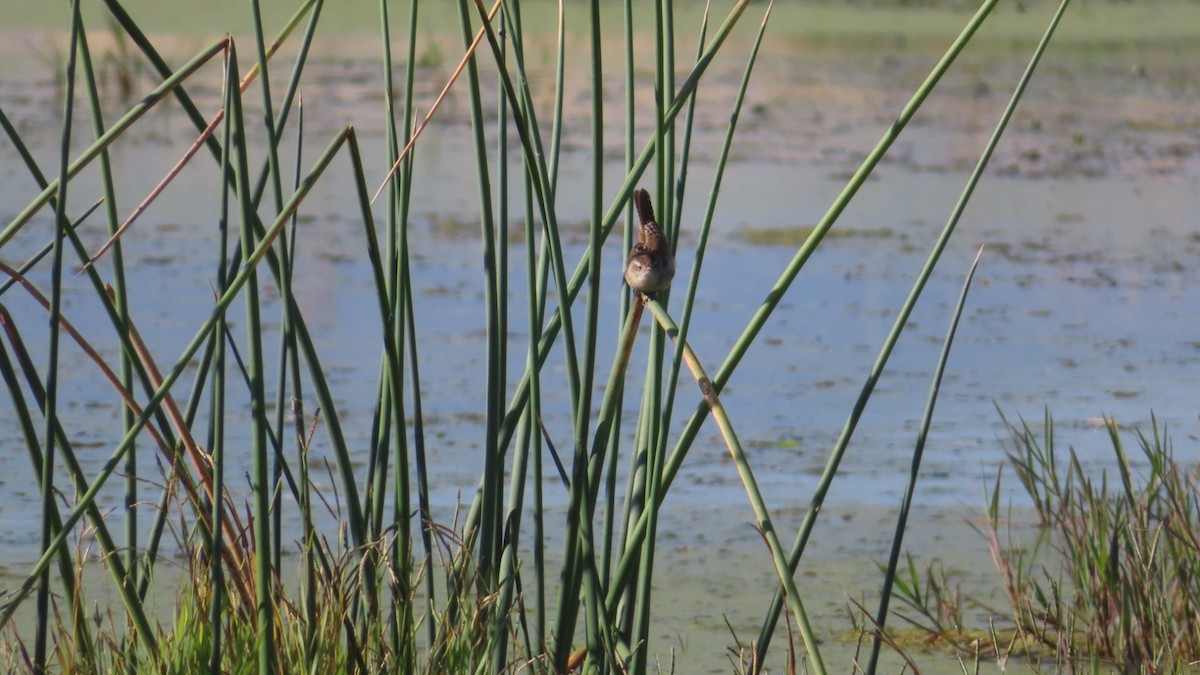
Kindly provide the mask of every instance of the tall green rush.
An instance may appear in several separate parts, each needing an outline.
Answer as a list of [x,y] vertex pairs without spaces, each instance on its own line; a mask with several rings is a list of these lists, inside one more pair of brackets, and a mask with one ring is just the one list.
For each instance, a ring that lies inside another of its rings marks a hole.
[[[56,436],[58,384],[59,324],[61,305],[63,249],[67,224],[67,180],[58,182],[55,199],[55,245],[52,253],[49,347],[45,386],[43,459],[40,486],[43,503],[41,542],[45,551],[54,534],[52,513],[57,514],[53,476]],[[78,40],[82,22],[78,0],[74,0],[72,7],[71,37],[66,72],[66,86],[63,123],[61,137],[59,174],[65,176],[69,160],[74,106],[75,69],[78,50]],[[49,612],[50,576],[48,566],[41,575],[37,596],[37,620],[33,666],[37,673],[44,672],[46,668],[47,634],[50,617]]]
[[[260,673],[274,672],[276,659],[275,594],[275,575],[273,566],[271,526],[271,495],[265,421],[265,396],[257,267],[251,263],[244,266],[245,279],[246,337],[248,348],[248,361],[251,414],[251,442],[253,457],[255,568],[257,619],[259,632],[258,661]],[[240,231],[242,251],[251,251],[256,248],[252,224],[254,220],[248,174],[248,154],[240,91],[234,82],[229,82],[232,106],[230,113],[236,166],[237,196],[241,214]],[[233,73],[238,73],[236,48],[231,44],[228,56]]]
[[911,462],[911,467],[897,519],[896,529],[883,582],[879,606],[875,619],[876,631],[868,664],[865,672],[874,674],[883,640],[892,588],[895,577],[908,517],[912,503],[921,462],[945,368],[970,287],[983,251],[981,246],[965,278],[937,363]]

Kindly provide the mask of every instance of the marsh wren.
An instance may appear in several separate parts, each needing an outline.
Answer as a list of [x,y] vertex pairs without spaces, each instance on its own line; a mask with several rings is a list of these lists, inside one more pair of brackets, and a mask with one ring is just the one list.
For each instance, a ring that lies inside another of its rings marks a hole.
[[645,190],[636,189],[633,194],[634,203],[640,220],[640,226],[637,232],[637,239],[630,251],[624,273],[625,280],[632,289],[643,294],[651,295],[669,286],[675,273],[675,260],[669,244],[655,218],[650,196]]

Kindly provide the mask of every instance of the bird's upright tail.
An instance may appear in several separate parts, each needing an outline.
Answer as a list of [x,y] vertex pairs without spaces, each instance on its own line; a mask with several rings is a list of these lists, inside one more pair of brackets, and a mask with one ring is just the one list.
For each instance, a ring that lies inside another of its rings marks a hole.
[[635,189],[633,196],[635,205],[641,224],[653,223],[657,224],[650,196],[648,192],[642,189]]

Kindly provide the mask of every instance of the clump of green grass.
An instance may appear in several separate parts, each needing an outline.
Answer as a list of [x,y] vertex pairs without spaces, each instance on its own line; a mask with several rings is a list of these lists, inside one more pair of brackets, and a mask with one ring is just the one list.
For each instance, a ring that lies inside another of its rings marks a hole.
[[[1103,419],[1116,468],[1115,476],[1107,469],[1098,475],[1085,469],[1073,447],[1063,458],[1055,447],[1052,418],[1047,414],[1043,434],[1035,434],[1026,423],[1008,424],[1013,443],[1007,458],[1034,504],[1045,537],[1031,550],[993,545],[993,554],[1002,572],[1016,622],[1031,636],[1062,654],[1088,654],[1111,660],[1144,672],[1167,672],[1200,659],[1200,468],[1177,463],[1166,429],[1152,417],[1150,434],[1133,430],[1144,471],[1141,476],[1130,458],[1122,435],[1131,433],[1120,428],[1114,418]],[[1045,546],[1058,569],[1043,563],[1038,566],[1036,555]],[[991,541],[999,542],[999,524],[993,507]]]
[[[1009,626],[1001,630],[991,628],[982,640],[961,622],[962,591],[934,563],[921,573],[912,559],[897,594],[916,616],[906,618],[913,625],[962,655],[983,652],[1001,662],[1018,657],[1035,667],[1059,669],[1096,668],[1106,663],[1125,672],[1177,672],[1200,658],[1200,466],[1177,463],[1167,431],[1152,417],[1150,433],[1121,428],[1113,418],[1102,420],[1115,467],[1097,471],[1086,469],[1073,447],[1064,454],[1056,447],[1053,421],[1048,411],[1040,434],[1023,420],[1016,424],[1004,419],[1011,440],[1006,459],[1033,505],[1039,531],[1031,545],[1019,541],[1012,532],[1011,520],[999,508],[1002,483],[999,473],[991,490],[987,526],[981,530],[998,571],[1009,611],[991,610],[994,620]],[[1133,435],[1141,462],[1130,459],[1124,438]]]

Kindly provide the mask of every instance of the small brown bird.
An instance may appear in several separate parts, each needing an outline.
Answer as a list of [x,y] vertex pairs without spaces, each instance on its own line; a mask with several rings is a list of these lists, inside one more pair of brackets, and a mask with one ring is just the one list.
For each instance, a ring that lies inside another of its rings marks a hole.
[[629,286],[635,291],[650,295],[669,286],[675,274],[675,260],[669,244],[655,218],[650,196],[645,190],[636,189],[633,195],[634,203],[641,223],[637,233],[638,240],[631,248],[624,273],[624,277]]

